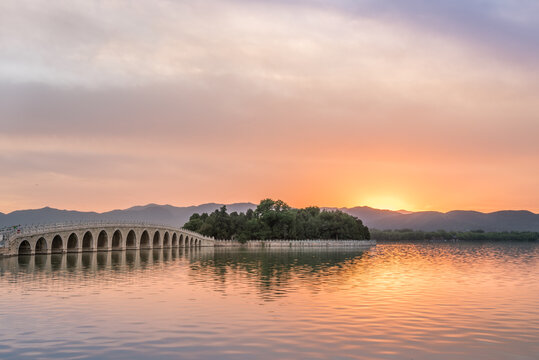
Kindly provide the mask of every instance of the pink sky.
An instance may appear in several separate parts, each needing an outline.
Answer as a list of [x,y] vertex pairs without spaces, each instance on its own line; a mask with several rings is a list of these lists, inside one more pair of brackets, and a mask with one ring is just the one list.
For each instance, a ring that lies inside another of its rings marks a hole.
[[280,198],[294,206],[370,206],[389,209],[434,210],[472,209],[476,210],[527,209],[539,213],[539,7],[535,1],[407,1],[407,6],[381,1],[300,1],[280,2],[252,1],[148,2],[24,1],[6,0],[0,6],[0,212],[47,206],[72,209],[102,211],[152,202],[182,206],[210,202],[256,202],[265,197]]

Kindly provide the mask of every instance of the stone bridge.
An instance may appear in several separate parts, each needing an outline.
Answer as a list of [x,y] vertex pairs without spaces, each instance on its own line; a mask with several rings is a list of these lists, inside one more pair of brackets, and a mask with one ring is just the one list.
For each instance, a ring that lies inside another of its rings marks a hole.
[[97,251],[120,251],[130,249],[144,249],[178,247],[212,247],[216,244],[214,239],[182,228],[178,228],[162,225],[139,223],[103,223],[96,223],[60,224],[22,227],[13,230],[9,233],[4,233],[0,242],[0,255],[10,256],[28,254],[28,255],[39,254],[90,252]]

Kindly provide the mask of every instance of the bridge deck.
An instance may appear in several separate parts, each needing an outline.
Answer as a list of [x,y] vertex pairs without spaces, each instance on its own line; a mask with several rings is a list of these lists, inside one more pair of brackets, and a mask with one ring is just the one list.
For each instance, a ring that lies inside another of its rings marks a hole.
[[13,228],[8,232],[4,232],[0,246],[0,254],[6,256],[25,254],[29,255],[74,252],[97,251],[107,251],[133,249],[143,249],[177,247],[191,247],[214,246],[215,239],[181,228],[172,227],[167,225],[160,225],[143,223],[101,222],[99,223],[73,223],[51,224],[35,226],[25,226]]

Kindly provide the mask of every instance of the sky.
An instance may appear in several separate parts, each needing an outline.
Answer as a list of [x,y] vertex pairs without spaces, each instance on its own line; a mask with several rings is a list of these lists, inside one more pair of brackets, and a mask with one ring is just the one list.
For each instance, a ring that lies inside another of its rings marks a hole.
[[292,0],[282,1],[244,0],[155,1],[2,0],[0,8],[0,212],[42,207],[102,211],[150,203],[182,206],[205,203],[257,202],[266,197],[279,198],[294,206],[364,206],[422,211],[527,209],[539,213],[539,3],[535,0]]

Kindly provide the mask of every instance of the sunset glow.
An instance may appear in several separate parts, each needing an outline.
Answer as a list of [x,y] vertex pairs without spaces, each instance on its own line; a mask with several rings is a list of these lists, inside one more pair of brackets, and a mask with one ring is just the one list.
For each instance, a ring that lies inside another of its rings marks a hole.
[[387,196],[381,196],[377,197],[366,198],[365,200],[357,202],[367,206],[379,209],[384,209],[397,211],[398,210],[418,210],[408,203],[397,197]]
[[149,203],[184,206],[209,202],[257,202],[265,197],[280,198],[295,206],[368,206],[396,210],[476,210],[527,209],[539,213],[539,71],[539,40],[538,5],[533,1],[374,2],[366,1],[210,1],[95,2],[64,0],[44,1],[6,0],[0,4],[0,212],[47,206],[61,208],[102,211]]

